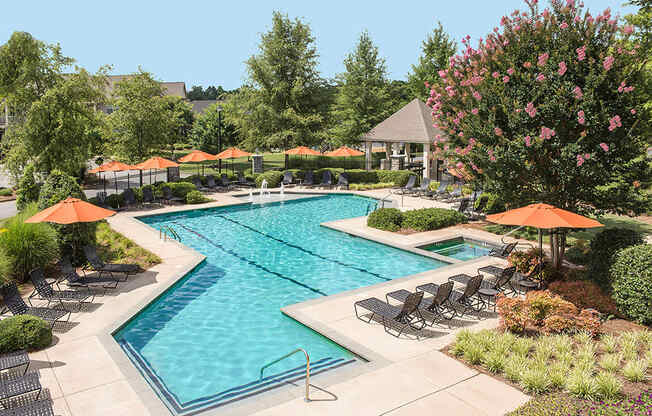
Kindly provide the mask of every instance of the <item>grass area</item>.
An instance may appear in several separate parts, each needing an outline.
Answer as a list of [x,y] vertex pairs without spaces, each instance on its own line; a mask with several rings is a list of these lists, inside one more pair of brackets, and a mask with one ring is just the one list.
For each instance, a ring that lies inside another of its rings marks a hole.
[[162,262],[161,259],[154,254],[144,249],[117,232],[111,229],[105,221],[98,223],[96,236],[98,247],[98,253],[103,261],[115,263],[133,263],[137,264],[144,270]]
[[534,338],[489,330],[474,332],[463,330],[458,333],[455,343],[450,347],[449,352],[464,361],[513,384],[527,393],[537,395],[561,392],[578,399],[589,400],[617,400],[625,396],[637,395],[651,388],[650,377],[652,362],[652,331],[636,331],[624,332],[619,335],[604,335],[598,340],[592,339],[590,335],[581,332],[573,336],[565,335],[544,335]]

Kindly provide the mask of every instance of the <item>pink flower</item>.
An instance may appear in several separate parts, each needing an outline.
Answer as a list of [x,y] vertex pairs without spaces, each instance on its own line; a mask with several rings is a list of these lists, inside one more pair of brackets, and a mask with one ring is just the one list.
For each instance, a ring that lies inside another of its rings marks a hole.
[[548,53],[544,53],[544,54],[539,55],[537,65],[540,66],[545,66],[549,58],[549,54]]
[[503,132],[499,127],[495,127],[494,129],[494,133],[498,136],[502,136]]
[[582,165],[584,162],[584,160],[582,156],[581,155],[577,155],[577,165],[578,167],[582,166]]
[[578,120],[579,124],[585,125],[585,115],[584,111],[580,110],[577,114],[578,116]]
[[618,92],[622,93],[624,89],[624,88],[626,85],[626,84],[623,80],[623,83],[622,81],[618,88]]
[[535,117],[537,113],[537,109],[534,107],[532,102],[529,102],[526,107],[525,110],[531,118],[533,118]]
[[630,111],[631,114],[634,115],[636,114],[636,110],[632,108]]
[[529,147],[531,146],[531,138],[528,134],[528,136],[524,136],[526,137],[524,138],[526,146]]
[[527,61],[523,63],[523,67],[527,68],[531,68],[532,65],[531,62]]
[[462,169],[464,166],[465,165],[461,162],[457,162],[456,166],[458,169]]
[[567,66],[565,62],[563,61],[559,63],[558,75],[562,76],[566,73],[567,69]]
[[441,78],[445,78],[447,74],[447,71],[445,70],[440,70],[439,69],[438,74],[440,77]]
[[463,137],[464,135],[464,133],[463,132],[459,132],[458,135],[459,137]]
[[615,59],[613,56],[608,56],[604,59],[603,64],[603,66],[606,71],[609,71],[611,68]]
[[626,93],[633,91],[635,87],[633,86],[628,86],[630,87],[626,87],[622,90]]
[[568,28],[568,24],[566,22],[562,22],[562,24],[560,26],[561,29],[565,29]]
[[503,83],[508,83],[510,79],[510,77],[506,75],[502,78]]
[[476,91],[474,91],[473,94],[472,94],[475,99],[479,101],[483,98],[482,97],[480,93]]
[[587,153],[585,154],[584,155],[584,159],[586,160],[590,159],[590,155],[591,154]]
[[598,145],[602,148],[602,149],[604,152],[608,152],[609,150],[609,146],[605,143],[603,142]]
[[635,28],[631,25],[627,25],[623,27],[623,33],[627,34],[628,35],[632,33],[634,29]]
[[580,87],[579,86],[575,86],[574,90],[573,88],[573,92],[574,94],[576,99],[582,99],[583,95],[583,93]]
[[477,108],[473,108],[471,111],[472,114],[477,115],[479,111],[479,109]]
[[513,75],[514,71],[514,68],[509,68],[507,71],[507,72],[509,75]]
[[547,140],[552,138],[556,134],[554,130],[546,127],[542,125],[541,129],[540,138]]
[[456,92],[456,91],[453,86],[448,86],[444,89],[447,91],[449,97],[451,97],[455,96]]
[[540,82],[544,81],[546,78],[544,74],[543,73],[539,73],[536,78],[537,81]]
[[586,45],[585,45],[580,48],[578,48],[576,49],[577,57],[578,61],[583,61],[585,58]]
[[492,77],[497,79],[500,75],[500,74],[496,71],[492,73]]
[[622,126],[620,117],[617,115],[608,120],[610,124],[608,128],[610,130],[608,131],[613,131],[617,128]]

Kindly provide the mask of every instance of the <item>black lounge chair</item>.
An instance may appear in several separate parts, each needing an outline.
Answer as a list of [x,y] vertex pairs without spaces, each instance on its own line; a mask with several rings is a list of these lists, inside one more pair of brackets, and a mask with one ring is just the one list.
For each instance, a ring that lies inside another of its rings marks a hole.
[[[447,317],[445,313],[448,309],[446,305],[453,289],[453,282],[447,282],[437,286],[436,292],[432,298],[423,299],[419,305],[419,310],[424,311],[433,316],[430,326],[434,325],[438,318],[442,318],[448,320],[452,319],[452,315]],[[408,298],[412,293],[404,289],[402,289],[386,294],[386,297],[389,303],[390,298],[402,303],[405,303]]]
[[503,258],[507,258],[516,247],[518,243],[514,242],[515,243],[510,243],[506,244],[499,248],[493,248],[488,255],[491,256]]
[[[0,401],[5,409],[3,410],[15,410],[9,404],[12,398],[36,392],[37,399],[42,389],[39,378],[38,373],[32,372],[16,378],[0,382]],[[14,414],[21,415],[25,413],[6,413],[9,414]],[[21,408],[15,407],[16,411]]]
[[60,260],[59,265],[61,267],[62,277],[57,284],[58,287],[60,282],[65,281],[67,286],[71,287],[96,288],[103,288],[105,294],[107,289],[113,289],[117,288],[119,280],[111,277],[84,277],[80,276],[72,265],[68,257],[65,257]]
[[456,187],[455,186],[451,193],[444,194],[442,200],[445,202],[454,202],[459,199],[462,198],[462,189],[461,185]]
[[339,174],[338,179],[337,187],[340,188],[349,189],[349,181],[347,172],[343,172]]
[[42,268],[36,268],[30,272],[30,278],[34,286],[33,292],[29,295],[28,300],[31,307],[31,299],[34,297],[47,301],[47,305],[49,306],[51,302],[58,302],[63,308],[64,306],[63,301],[78,302],[78,312],[81,308],[83,303],[92,303],[94,299],[95,295],[91,293],[88,289],[82,291],[70,290],[56,290],[52,289],[51,284],[46,281]]
[[314,180],[313,171],[308,171],[305,173],[305,177],[301,183],[302,186],[314,186]]
[[470,201],[468,198],[465,198],[461,200],[457,210],[460,213],[466,216],[466,217],[470,217],[470,213],[468,212]]
[[19,368],[24,366],[22,373],[23,376],[27,371],[30,362],[29,357],[27,351],[23,350],[16,351],[7,353],[0,355],[0,372],[7,371],[14,371]]
[[430,188],[431,179],[429,178],[422,178],[420,186],[412,191],[411,193],[415,196],[420,196],[424,195],[430,191],[429,186]]
[[[462,316],[467,313],[469,309],[471,309],[479,313],[485,306],[483,301],[476,297],[483,280],[482,274],[471,278],[466,284],[464,292],[452,291],[447,304],[450,308],[452,314],[451,318],[456,315]],[[439,286],[433,283],[428,283],[428,284],[417,286],[417,290],[421,290],[428,293],[436,294],[439,288]],[[458,281],[457,277],[463,275],[458,275],[451,277],[449,282]],[[458,313],[457,308],[462,308],[462,313]]]
[[66,310],[40,307],[31,307],[26,304],[21,297],[14,282],[1,287],[0,289],[6,308],[14,315],[19,315],[26,314],[36,316],[47,321],[51,322],[51,327],[54,327],[55,323],[60,322],[64,322],[63,317],[67,315],[65,322],[69,320],[71,312]]
[[128,188],[123,193],[123,198],[125,206],[132,206],[137,204],[137,202],[134,191],[132,189]]
[[107,197],[107,193],[102,191],[101,191],[96,194],[97,204],[98,206],[106,208],[107,207],[107,203],[106,201]]
[[174,196],[169,186],[163,186],[161,189],[163,195],[161,199],[168,202],[168,203],[175,202],[179,202],[184,203],[185,199],[181,197],[178,197]]
[[198,191],[209,191],[210,189],[204,186],[199,178],[196,177],[192,179],[192,183]]
[[255,182],[247,180],[245,176],[240,172],[238,175],[237,185],[241,186],[250,187],[255,187]]
[[475,203],[470,211],[470,215],[472,219],[480,218],[484,216],[484,211],[487,205],[488,201],[489,198],[486,196],[482,196],[476,205]]
[[416,176],[414,175],[410,175],[407,182],[405,186],[401,187],[396,187],[392,188],[396,194],[401,194],[399,195],[407,194],[412,192],[415,186],[416,182]]
[[325,170],[322,175],[322,180],[320,184],[321,187],[331,187],[333,182],[332,175],[330,171],[331,170]]
[[439,183],[439,187],[434,191],[430,191],[422,192],[420,196],[425,199],[429,199],[431,200],[436,199],[441,195],[446,193],[446,190],[450,183],[443,181]]
[[229,175],[227,175],[223,173],[220,177],[221,185],[221,186],[231,190],[235,184],[235,182],[230,180],[228,176]]
[[54,416],[54,412],[52,406],[52,401],[49,399],[44,399],[40,400],[37,400],[20,406],[7,409],[0,409],[0,416]]
[[[376,314],[381,317],[385,332],[398,338],[408,326],[416,330],[421,330],[425,325],[425,319],[422,317],[418,307],[423,299],[423,292],[416,292],[409,295],[401,307],[391,305],[377,298],[368,298],[354,303],[354,308],[357,318],[364,321],[358,312],[358,307],[368,310],[371,314],[367,323],[371,321]],[[392,325],[398,326],[396,336],[389,330]]]
[[207,183],[206,187],[212,190],[227,190],[227,186],[224,185],[220,178],[219,183],[218,183],[213,175],[207,175],[206,178]]
[[100,259],[94,246],[84,246],[84,252],[92,270],[93,270],[99,273],[99,277],[101,277],[103,273],[108,273],[112,278],[114,273],[123,273],[125,277],[124,281],[126,281],[129,275],[137,274],[140,269],[139,265],[135,264],[119,264],[105,263]]
[[284,186],[294,185],[294,177],[292,172],[290,171],[286,171],[283,175],[283,177],[282,182]]
[[156,202],[156,199],[153,192],[151,187],[143,187],[142,191],[143,197],[143,203],[148,204],[152,204]]
[[508,294],[509,293],[516,293],[516,292],[510,283],[514,275],[516,268],[513,266],[505,268],[499,277],[493,282],[483,281],[479,290],[478,291],[478,297],[489,306],[493,306],[493,310],[495,311],[496,305],[496,296],[500,293]]

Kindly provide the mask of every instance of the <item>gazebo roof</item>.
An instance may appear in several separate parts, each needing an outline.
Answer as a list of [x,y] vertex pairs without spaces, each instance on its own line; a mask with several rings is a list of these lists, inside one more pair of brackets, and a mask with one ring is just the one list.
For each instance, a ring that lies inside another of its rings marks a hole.
[[420,100],[416,98],[380,123],[370,131],[362,136],[362,140],[368,142],[397,142],[420,143],[432,143],[438,134],[445,135],[442,131],[434,127],[431,114],[431,109],[424,103]]

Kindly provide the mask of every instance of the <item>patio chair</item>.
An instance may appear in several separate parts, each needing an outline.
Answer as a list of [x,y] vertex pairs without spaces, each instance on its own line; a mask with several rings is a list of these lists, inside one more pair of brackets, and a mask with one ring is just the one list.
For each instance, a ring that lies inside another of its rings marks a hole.
[[[469,310],[475,311],[478,314],[487,306],[477,295],[483,280],[483,275],[479,275],[472,278],[466,285],[463,292],[453,291],[449,299],[453,310],[455,311],[455,315],[463,316],[467,314]],[[462,309],[462,313],[458,313],[458,309]]]
[[107,193],[102,191],[101,191],[96,194],[96,197],[98,206],[106,208],[107,207],[107,203],[106,201],[107,197]]
[[488,255],[491,256],[503,258],[507,258],[515,248],[516,247],[518,243],[515,242],[513,243],[504,244],[501,248],[493,248]]
[[251,181],[248,181],[244,175],[240,172],[239,171],[238,176],[237,185],[241,186],[250,187],[255,187],[255,182]]
[[313,171],[306,171],[304,179],[301,183],[302,186],[314,186],[314,180]]
[[[452,319],[452,316],[446,316],[445,312],[447,309],[446,304],[447,303],[453,288],[453,282],[447,282],[440,285],[435,285],[437,288],[432,298],[424,299],[420,302],[419,307],[420,310],[432,315],[433,317],[432,322],[428,325],[432,327],[439,317],[448,320]],[[390,298],[402,303],[405,303],[408,298],[412,293],[405,289],[402,289],[386,294],[386,296],[388,303]]]
[[442,196],[442,201],[445,202],[449,203],[454,202],[459,199],[462,198],[462,186],[458,186],[453,189],[451,193],[447,193],[443,195]]
[[11,413],[4,413],[10,415],[21,415],[26,414],[18,410],[23,408],[21,407],[16,407],[14,408],[10,405],[11,399],[17,397],[36,392],[37,399],[42,389],[40,382],[38,373],[32,372],[14,379],[0,381],[0,402],[4,408],[2,411],[16,411]]
[[123,273],[125,277],[124,281],[126,281],[129,275],[137,274],[140,269],[139,265],[135,264],[119,264],[105,263],[100,259],[94,246],[88,246],[88,245],[83,248],[87,259],[91,267],[91,269],[99,273],[99,277],[101,277],[103,273],[108,273],[112,278],[114,273]]
[[282,182],[284,186],[294,185],[295,183],[293,173],[290,171],[286,171],[283,175],[283,177]]
[[132,189],[128,188],[123,193],[123,197],[125,205],[126,206],[132,206],[137,204],[137,202],[134,191]]
[[340,189],[344,188],[348,190],[349,188],[349,180],[347,172],[343,172],[339,174],[338,179],[337,187]]
[[[6,308],[14,315],[19,315],[26,314],[36,316],[47,321],[51,322],[51,327],[54,327],[55,323],[60,322],[66,322],[70,319],[71,312],[66,310],[40,307],[31,307],[26,304],[21,297],[14,282],[1,287],[0,289]],[[67,315],[65,320],[61,319]]]
[[474,205],[470,211],[470,214],[472,219],[481,218],[485,215],[484,211],[487,205],[488,201],[489,198],[486,196],[482,196],[484,197],[481,197],[477,204],[478,205],[474,204]]
[[202,191],[209,191],[210,189],[206,187],[205,188],[202,182],[198,177],[194,177],[192,180],[192,184],[194,185],[197,190]]
[[156,202],[156,199],[153,192],[151,187],[143,187],[142,189],[143,199],[143,203],[146,204],[152,204]]
[[[418,307],[423,298],[423,292],[416,292],[409,295],[401,307],[391,305],[377,298],[370,298],[355,302],[354,307],[356,317],[361,320],[368,323],[377,315],[381,318],[385,332],[398,338],[408,326],[416,330],[421,330],[425,325],[425,320],[419,311]],[[362,308],[371,312],[368,322],[363,320],[358,312],[358,308]],[[393,324],[398,327],[396,336],[389,330]]]
[[324,187],[331,187],[333,182],[332,175],[330,170],[324,170],[322,176],[322,180],[319,186]]
[[433,191],[428,191],[421,193],[421,197],[425,199],[429,199],[432,200],[437,199],[439,195],[446,193],[446,190],[449,184],[449,183],[445,181],[441,181],[437,189]]
[[226,187],[228,189],[233,188],[235,182],[230,180],[227,174],[222,173],[220,176],[221,185],[224,187]]
[[172,192],[170,187],[166,185],[161,188],[162,192],[163,195],[161,199],[162,201],[166,201],[169,203],[174,202],[178,202],[185,203],[185,199],[181,197],[178,197],[174,196]]
[[13,371],[19,368],[24,366],[22,373],[23,376],[26,373],[29,366],[30,360],[28,354],[26,350],[19,350],[0,355],[0,372],[9,371]]
[[0,409],[0,416],[55,416],[52,406],[52,401],[49,399],[40,399],[20,406],[7,409]]
[[30,272],[30,279],[34,286],[33,293],[29,295],[28,300],[31,306],[31,299],[34,297],[47,301],[47,305],[49,306],[51,302],[58,302],[63,308],[64,306],[63,301],[77,302],[78,306],[78,312],[81,308],[83,303],[92,303],[95,296],[87,289],[83,291],[67,290],[56,290],[52,289],[51,284],[46,281],[42,268],[36,268]]
[[229,188],[228,187],[224,185],[220,178],[219,183],[213,175],[207,175],[206,178],[207,183],[206,187],[210,189],[211,190],[226,190]]
[[410,175],[407,182],[405,186],[401,187],[395,187],[391,189],[395,191],[393,192],[400,195],[411,193],[413,190],[415,186],[416,182],[416,176],[414,175]]
[[510,286],[512,290],[516,293],[522,294],[526,293],[531,290],[537,290],[541,288],[541,283],[532,278],[537,275],[543,270],[545,266],[545,262],[539,261],[535,266],[528,274],[515,276],[510,282]]
[[431,182],[431,178],[422,178],[420,186],[412,191],[411,193],[415,196],[421,196],[428,192],[429,192],[429,187]]
[[499,293],[509,294],[510,293],[516,293],[510,283],[514,275],[516,268],[512,265],[511,267],[505,268],[499,277],[493,282],[483,281],[479,290],[478,291],[478,297],[489,306],[493,306],[494,312],[496,308],[496,298]]
[[470,202],[469,198],[465,198],[461,200],[457,210],[460,213],[466,216],[466,217],[470,217],[470,215],[468,211]]
[[66,256],[61,259],[59,263],[61,270],[62,278],[56,283],[59,288],[59,283],[65,280],[67,286],[71,287],[96,288],[103,288],[105,294],[107,289],[116,289],[119,281],[118,279],[110,277],[84,277],[80,276],[72,265],[69,257]]

